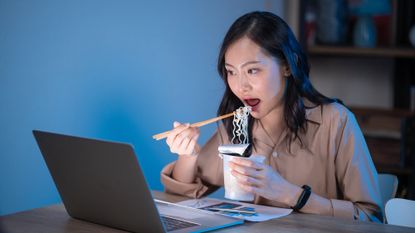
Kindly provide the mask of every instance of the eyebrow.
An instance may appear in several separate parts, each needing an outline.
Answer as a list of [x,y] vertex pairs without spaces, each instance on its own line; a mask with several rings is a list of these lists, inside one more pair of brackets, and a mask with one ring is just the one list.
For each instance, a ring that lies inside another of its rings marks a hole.
[[[262,62],[259,61],[249,61],[247,62],[242,64],[241,67],[243,67],[250,64],[257,64]],[[229,66],[235,68],[234,66],[228,63],[225,63],[225,66]]]

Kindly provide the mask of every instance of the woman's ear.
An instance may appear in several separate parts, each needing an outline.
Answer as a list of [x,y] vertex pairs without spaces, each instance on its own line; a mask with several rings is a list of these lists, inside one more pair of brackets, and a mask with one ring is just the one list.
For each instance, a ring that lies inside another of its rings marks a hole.
[[288,77],[292,74],[291,73],[290,69],[288,65],[283,65],[283,71],[284,77]]

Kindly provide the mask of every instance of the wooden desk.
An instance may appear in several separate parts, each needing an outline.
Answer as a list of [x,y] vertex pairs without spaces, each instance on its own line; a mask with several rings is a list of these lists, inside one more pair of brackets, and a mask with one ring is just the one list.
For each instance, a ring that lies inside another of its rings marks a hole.
[[[294,213],[286,217],[259,223],[246,223],[242,225],[224,229],[214,232],[248,232],[252,233],[275,232],[287,232],[291,233],[300,232],[331,232],[341,233],[344,232],[363,232],[367,233],[374,232],[411,233],[415,232],[415,228],[411,228],[357,221],[352,221],[342,220],[332,217]],[[63,205],[54,205],[52,206],[36,209],[0,217],[0,222],[3,228],[0,228],[0,233],[59,233],[63,232],[68,233],[85,233],[89,232],[112,233],[120,233],[125,231],[115,229],[83,221],[74,219],[68,216]],[[181,201],[186,199],[185,197],[175,196],[155,191],[153,193],[156,198],[173,202]]]

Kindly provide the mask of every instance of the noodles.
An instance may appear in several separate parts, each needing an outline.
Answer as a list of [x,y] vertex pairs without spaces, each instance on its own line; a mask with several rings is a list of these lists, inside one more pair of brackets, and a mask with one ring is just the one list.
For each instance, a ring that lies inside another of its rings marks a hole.
[[231,141],[231,143],[235,144],[235,140],[237,139],[237,143],[242,144],[247,144],[249,143],[248,132],[248,117],[251,111],[251,107],[247,106],[243,107],[241,107],[235,110],[235,112],[233,120],[233,137]]

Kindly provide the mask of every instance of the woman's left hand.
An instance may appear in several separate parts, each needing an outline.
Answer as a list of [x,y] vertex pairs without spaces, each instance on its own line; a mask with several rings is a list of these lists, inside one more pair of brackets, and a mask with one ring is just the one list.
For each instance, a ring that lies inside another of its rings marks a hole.
[[301,189],[299,186],[292,184],[286,180],[276,171],[268,165],[245,159],[235,158],[229,163],[232,175],[236,177],[241,187],[245,190],[256,194],[268,199],[287,204],[290,207],[295,205],[298,198],[301,193]]

